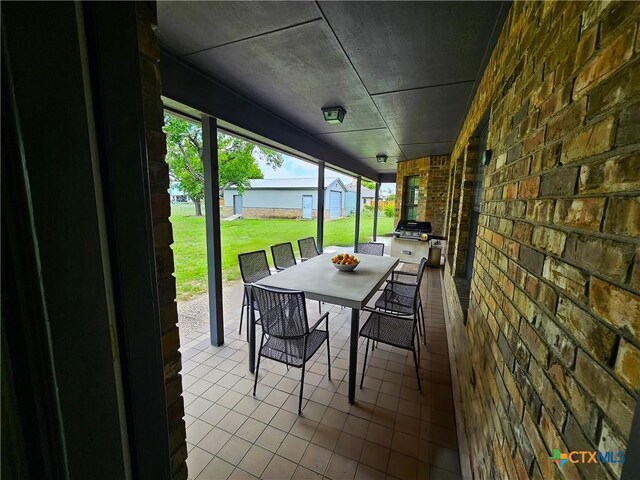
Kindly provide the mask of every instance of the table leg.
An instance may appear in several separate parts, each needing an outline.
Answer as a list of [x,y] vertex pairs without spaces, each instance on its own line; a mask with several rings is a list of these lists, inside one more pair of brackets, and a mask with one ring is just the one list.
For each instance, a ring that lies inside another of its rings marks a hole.
[[255,315],[255,311],[253,307],[253,293],[251,288],[249,288],[248,296],[249,306],[248,323],[247,327],[249,334],[249,371],[254,374],[255,368]]
[[357,369],[357,354],[359,335],[359,316],[360,312],[359,309],[353,308],[351,315],[351,326],[350,345],[349,366],[349,370],[348,374],[349,378],[348,395],[349,403],[353,404],[355,400],[356,377]]

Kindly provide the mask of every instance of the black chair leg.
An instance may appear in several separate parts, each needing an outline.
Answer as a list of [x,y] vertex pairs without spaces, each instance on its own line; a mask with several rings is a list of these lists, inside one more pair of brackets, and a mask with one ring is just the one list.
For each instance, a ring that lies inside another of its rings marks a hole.
[[259,371],[261,352],[263,345],[264,338],[264,334],[263,332],[261,339],[260,349],[258,351],[257,365],[256,366],[254,381],[253,396],[255,396]]
[[298,412],[299,416],[301,414],[302,406],[303,393],[304,383],[305,369],[306,363],[304,360],[302,364],[301,375],[300,393],[299,400],[299,405]]
[[416,371],[417,379],[419,390],[422,393],[421,384],[419,373],[418,358],[417,360],[416,352],[415,348],[412,348],[412,352],[413,354]]
[[331,382],[331,365],[330,348],[329,335],[328,328],[328,324],[327,327],[327,347],[328,367],[328,377]]
[[318,301],[318,306],[320,315],[322,312],[321,307],[321,303],[322,302]]
[[364,374],[365,372],[367,359],[368,353],[369,343],[370,339],[368,338],[367,337],[367,342],[365,350],[365,357],[362,372],[360,388],[361,390],[363,387]]
[[247,293],[245,288],[244,291],[243,302],[241,310],[241,315],[239,329],[239,335],[241,335],[242,326],[244,313],[246,307],[247,301]]
[[422,324],[424,335],[423,342],[425,346],[426,344],[426,328],[424,312],[421,303],[420,307],[420,311]]

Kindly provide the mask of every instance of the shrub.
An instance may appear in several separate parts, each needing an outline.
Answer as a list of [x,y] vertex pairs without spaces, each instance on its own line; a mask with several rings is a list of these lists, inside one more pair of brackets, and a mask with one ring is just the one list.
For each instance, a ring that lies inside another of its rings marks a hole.
[[384,208],[384,213],[386,217],[394,217],[395,213],[395,207],[392,205],[386,205]]

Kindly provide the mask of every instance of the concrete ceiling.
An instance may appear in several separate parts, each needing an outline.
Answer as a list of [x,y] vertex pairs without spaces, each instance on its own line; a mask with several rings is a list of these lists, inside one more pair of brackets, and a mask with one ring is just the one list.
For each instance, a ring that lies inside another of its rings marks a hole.
[[[159,35],[162,48],[320,140],[379,173],[390,173],[396,171],[396,162],[425,156],[446,154],[450,152],[508,10],[509,2],[238,2],[178,2],[158,1]],[[342,105],[348,112],[342,125],[330,125],[323,121],[321,108]],[[386,164],[376,163],[376,154],[386,154],[390,158]]]

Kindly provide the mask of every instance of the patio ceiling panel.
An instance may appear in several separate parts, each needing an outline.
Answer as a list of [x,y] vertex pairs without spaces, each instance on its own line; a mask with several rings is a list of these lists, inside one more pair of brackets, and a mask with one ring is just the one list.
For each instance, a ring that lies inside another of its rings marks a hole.
[[[332,156],[316,157],[313,152],[339,151],[337,164],[355,172],[366,170],[388,175],[398,161],[429,155],[449,154],[469,104],[506,16],[510,2],[333,2],[158,2],[159,32],[163,50],[174,53],[183,62],[208,75],[211,81],[240,95],[292,126],[284,131],[264,123],[269,117],[259,113],[256,121],[250,112],[218,112],[218,117],[242,129],[266,135],[268,131],[277,132],[277,141],[332,164]],[[324,122],[320,108],[337,105],[345,106],[347,113],[343,124],[331,125]],[[164,78],[168,71],[161,63],[164,84],[170,83],[174,94],[181,86]],[[307,139],[301,142],[303,133],[327,146],[327,150]],[[224,109],[225,100],[208,98],[208,102]],[[374,161],[377,154],[387,154],[387,164]],[[183,100],[195,94],[179,94]],[[200,101],[211,92],[201,92]],[[287,138],[296,129],[295,137]],[[178,99],[165,91],[167,97]]]
[[[319,20],[201,52],[187,57],[187,61],[246,95],[270,110],[313,134],[345,130],[357,130],[386,127],[374,103],[348,62],[326,23]],[[346,108],[347,115],[343,124],[331,125],[325,122],[321,113],[321,108],[340,105]]]
[[320,2],[320,7],[371,94],[376,94],[428,86],[475,80],[501,7],[501,2],[451,2],[335,2]]
[[329,133],[317,135],[318,138],[339,148],[355,158],[368,158],[375,157],[379,154],[384,154],[394,157],[404,157],[403,153],[390,132],[387,128],[378,129]]
[[440,86],[377,95],[373,96],[375,102],[399,144],[454,142],[457,136],[473,86],[473,82],[465,82]]
[[282,145],[288,147],[281,150],[287,151],[300,152],[304,158],[326,160],[342,169],[376,180],[377,172],[360,162],[354,164],[354,160],[343,152],[334,148],[248,99],[180,60],[165,52],[161,52],[160,69],[161,70],[163,95],[170,99],[171,106],[182,112],[181,105],[220,119],[220,124],[227,130],[245,136],[249,139],[256,138],[258,142],[267,145]]
[[159,30],[159,38],[163,46],[170,47],[171,52],[179,56],[183,56],[211,48],[274,31],[319,18],[318,11],[313,2],[251,2],[247,1],[213,2],[202,1],[196,2],[164,1],[158,3],[158,23],[164,27]]

